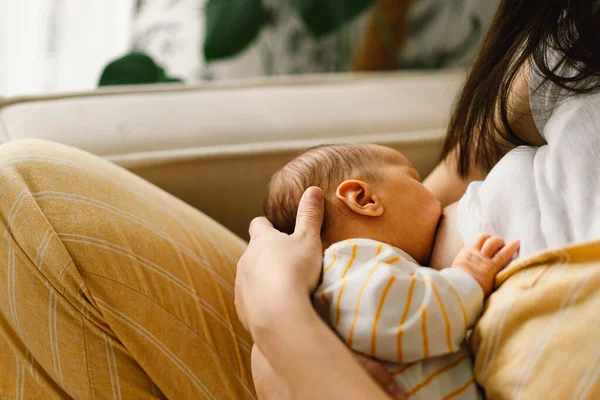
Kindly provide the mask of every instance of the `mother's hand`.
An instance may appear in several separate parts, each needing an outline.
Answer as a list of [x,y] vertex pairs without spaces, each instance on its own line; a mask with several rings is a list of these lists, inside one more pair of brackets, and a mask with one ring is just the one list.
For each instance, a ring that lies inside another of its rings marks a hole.
[[[374,399],[381,393],[364,375],[347,361],[348,353],[335,335],[328,330],[312,309],[309,296],[317,286],[322,268],[322,246],[320,235],[324,212],[323,194],[319,188],[309,188],[301,199],[294,234],[288,235],[279,232],[264,218],[255,219],[250,226],[251,239],[248,247],[238,264],[235,292],[236,310],[241,321],[256,341],[252,355],[253,376],[259,397],[267,400],[271,398],[283,399],[293,393],[314,393],[317,398],[331,398],[331,393],[343,393],[349,398],[364,398],[365,394]],[[271,336],[271,340],[263,341],[267,348],[271,347],[271,355],[279,364],[278,375],[259,347],[261,334],[271,331],[280,320],[290,312],[300,318],[306,309],[310,310],[304,325],[302,321],[297,329],[304,328],[304,335],[293,338],[296,327],[287,324],[287,334]],[[394,385],[391,377],[383,366],[363,357],[360,362],[369,373],[393,398],[403,399],[402,395]],[[313,376],[314,385],[307,385],[304,378],[298,382],[298,374],[289,365],[289,357],[296,358],[295,368],[306,371],[323,370]],[[276,357],[285,347],[274,345],[282,336],[292,343],[289,355],[281,360]],[[334,375],[325,383],[323,371],[330,372],[332,366],[343,372],[344,380]],[[293,354],[294,346],[308,346],[298,354]],[[306,334],[314,336],[315,341],[305,342]],[[348,387],[346,381],[350,376],[354,386]],[[295,385],[290,387],[285,383]]]
[[235,303],[238,316],[248,331],[254,336],[254,328],[267,323],[273,306],[281,306],[282,302],[303,297],[307,299],[317,286],[321,271],[323,254],[320,234],[324,213],[323,193],[319,188],[311,187],[305,192],[300,202],[294,234],[288,235],[277,231],[264,216],[253,220],[250,226],[251,239],[248,247],[238,264],[235,288]]
[[391,373],[385,368],[383,364],[373,359],[358,353],[354,353],[354,355],[357,360],[375,382],[390,395],[391,398],[398,400],[405,400],[406,398],[403,392],[399,388],[395,382]]

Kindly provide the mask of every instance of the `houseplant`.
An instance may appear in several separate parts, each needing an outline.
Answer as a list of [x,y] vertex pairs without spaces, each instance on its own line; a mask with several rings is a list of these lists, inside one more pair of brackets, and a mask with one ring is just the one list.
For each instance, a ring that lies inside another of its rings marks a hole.
[[[258,35],[269,19],[269,11],[262,0],[208,0],[204,10],[206,15],[206,26],[203,50],[206,61],[212,61],[232,57],[244,50]],[[305,25],[309,32],[316,40],[335,31],[357,16],[375,2],[375,0],[291,0],[291,4]]]

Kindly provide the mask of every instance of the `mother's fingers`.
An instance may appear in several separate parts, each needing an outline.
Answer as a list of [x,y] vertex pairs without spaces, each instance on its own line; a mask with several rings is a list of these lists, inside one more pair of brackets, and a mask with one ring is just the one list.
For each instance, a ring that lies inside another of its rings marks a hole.
[[271,223],[267,218],[263,217],[256,217],[251,221],[249,229],[249,233],[251,238],[257,235],[258,233],[273,229],[274,229],[272,224]]
[[320,237],[321,229],[323,223],[324,213],[324,203],[323,194],[320,188],[316,187],[310,187],[305,192],[301,199],[298,209],[294,234],[298,234],[302,236],[316,237]]
[[403,400],[406,398],[395,382],[393,377],[381,363],[360,354],[354,353],[356,358],[372,379],[394,399]]

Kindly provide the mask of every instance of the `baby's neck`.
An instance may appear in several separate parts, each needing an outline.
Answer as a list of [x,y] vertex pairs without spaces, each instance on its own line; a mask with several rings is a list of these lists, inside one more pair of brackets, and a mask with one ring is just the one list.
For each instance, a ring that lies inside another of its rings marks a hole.
[[324,250],[335,243],[341,242],[350,239],[362,238],[369,239],[385,243],[398,248],[407,253],[422,265],[427,265],[433,248],[435,238],[416,238],[409,235],[399,240],[395,240],[386,232],[380,229],[370,229],[370,227],[364,227],[356,226],[350,227],[337,225],[326,230],[321,237]]

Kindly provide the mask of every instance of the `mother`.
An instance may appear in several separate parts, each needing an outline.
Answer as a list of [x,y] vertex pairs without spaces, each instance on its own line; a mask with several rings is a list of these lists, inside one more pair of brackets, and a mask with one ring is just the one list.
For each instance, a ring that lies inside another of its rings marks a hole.
[[[598,158],[600,154],[600,50],[600,1],[594,0],[503,0],[457,104],[444,147],[443,162],[424,183],[446,205],[458,200],[472,181],[484,178],[484,182],[469,188],[458,208],[450,206],[441,227],[431,263],[435,268],[449,265],[459,247],[482,231],[503,236],[508,240],[521,239],[522,256],[547,248],[562,247],[571,243],[600,239],[600,204],[596,199],[600,189]],[[265,219],[256,219],[249,228],[253,240],[239,264],[236,289],[238,313],[255,340],[253,356],[255,379],[259,393],[265,397],[372,399],[385,398],[384,392],[365,374],[340,342],[319,319],[310,306],[309,296],[318,281],[321,259],[320,228],[323,211],[322,193],[312,187],[305,194],[299,212],[296,234],[288,236],[275,232]],[[517,397],[523,394],[521,387],[503,389]],[[515,382],[508,380],[503,385],[523,385],[522,376]],[[559,360],[563,365],[577,361]],[[391,386],[387,392],[396,393]]]

